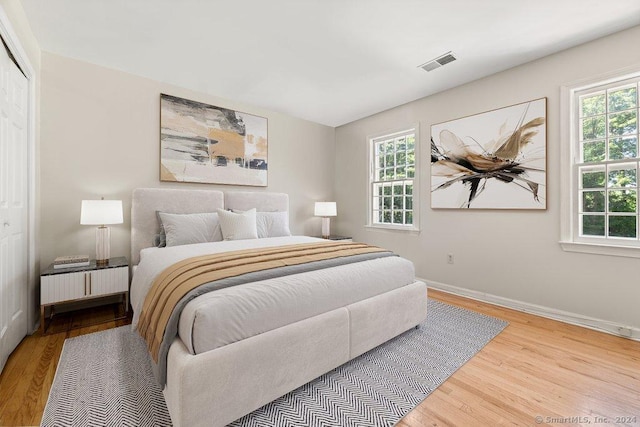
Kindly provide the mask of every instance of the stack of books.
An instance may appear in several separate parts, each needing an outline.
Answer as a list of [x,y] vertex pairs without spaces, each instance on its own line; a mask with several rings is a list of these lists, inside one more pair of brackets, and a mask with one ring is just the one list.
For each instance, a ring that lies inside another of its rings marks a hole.
[[67,268],[71,268],[87,266],[90,264],[89,256],[85,255],[72,255],[68,256],[64,256],[58,257],[54,260],[53,265],[54,269]]

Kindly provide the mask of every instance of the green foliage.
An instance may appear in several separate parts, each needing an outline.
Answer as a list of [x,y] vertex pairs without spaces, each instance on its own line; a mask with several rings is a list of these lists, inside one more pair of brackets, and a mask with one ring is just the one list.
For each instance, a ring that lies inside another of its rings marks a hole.
[[633,110],[609,115],[609,135],[613,136],[626,135],[637,133],[637,111]]
[[584,191],[583,194],[583,212],[605,212],[605,191]]
[[605,187],[605,171],[598,171],[594,172],[582,172],[582,187],[586,189],[595,188],[601,188]]
[[632,190],[613,190],[608,192],[609,200],[608,208],[609,212],[625,212],[630,213],[636,211],[637,200],[637,196],[636,191]]
[[629,87],[618,89],[613,90],[609,91],[608,97],[609,105],[609,111],[613,112],[626,110],[634,108],[637,106],[637,89],[635,85]]
[[595,95],[586,97],[581,99],[581,116],[586,117],[600,114],[604,114],[606,112],[605,107],[605,93]]
[[606,124],[605,115],[582,119],[582,140],[585,141],[599,139],[603,139],[606,135]]
[[633,238],[637,237],[636,220],[636,216],[610,216],[609,219],[609,235],[613,237],[620,237]]
[[637,173],[635,168],[633,169],[623,169],[611,170],[609,171],[608,184],[609,187],[625,188],[632,187],[636,187],[637,181]]
[[583,145],[583,162],[587,163],[592,162],[597,162],[605,160],[605,140],[597,140],[592,142],[585,142]]
[[613,160],[617,160],[627,158],[636,158],[638,153],[637,148],[637,137],[626,137],[624,138],[614,138],[609,140],[609,159]]
[[582,220],[582,234],[590,236],[605,236],[605,217],[601,215],[583,215]]

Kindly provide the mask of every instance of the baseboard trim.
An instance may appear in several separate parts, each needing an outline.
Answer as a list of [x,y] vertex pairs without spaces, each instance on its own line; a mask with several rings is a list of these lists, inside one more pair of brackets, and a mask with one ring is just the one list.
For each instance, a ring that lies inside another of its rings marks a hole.
[[640,342],[640,328],[633,327],[621,324],[552,308],[511,299],[469,289],[459,287],[425,279],[418,278],[426,283],[429,288],[472,299],[519,311],[532,314],[566,323],[583,327],[630,339]]

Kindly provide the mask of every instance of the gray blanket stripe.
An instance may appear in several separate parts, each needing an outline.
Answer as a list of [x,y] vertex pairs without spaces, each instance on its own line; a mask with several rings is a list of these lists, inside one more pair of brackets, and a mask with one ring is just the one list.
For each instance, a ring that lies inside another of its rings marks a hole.
[[304,264],[281,267],[240,275],[206,283],[196,288],[184,296],[175,307],[168,321],[158,355],[158,364],[152,363],[153,372],[160,386],[164,387],[166,380],[167,358],[169,347],[177,335],[179,318],[186,304],[198,296],[217,290],[252,282],[259,281],[333,267],[397,255],[392,252],[376,252],[311,262]]

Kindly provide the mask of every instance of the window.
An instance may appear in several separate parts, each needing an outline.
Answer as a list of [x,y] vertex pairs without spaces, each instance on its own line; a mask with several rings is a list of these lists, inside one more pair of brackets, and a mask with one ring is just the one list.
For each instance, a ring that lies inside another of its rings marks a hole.
[[[636,75],[593,83],[587,86],[568,89],[569,115],[571,124],[570,133],[571,146],[570,197],[570,214],[568,230],[563,231],[563,243],[571,243],[624,248],[640,248],[640,217],[638,207],[638,176],[640,161],[638,142],[638,121],[639,109],[638,98],[640,75]],[[640,256],[640,250],[634,253],[611,253],[629,256]],[[598,249],[581,251],[603,253]],[[575,249],[563,244],[563,248],[570,250]]]
[[413,230],[418,230],[417,206],[414,202],[417,198],[417,188],[416,184],[417,168],[416,144],[417,138],[417,127],[386,135],[370,138],[370,157],[369,192],[370,196],[369,226]]

